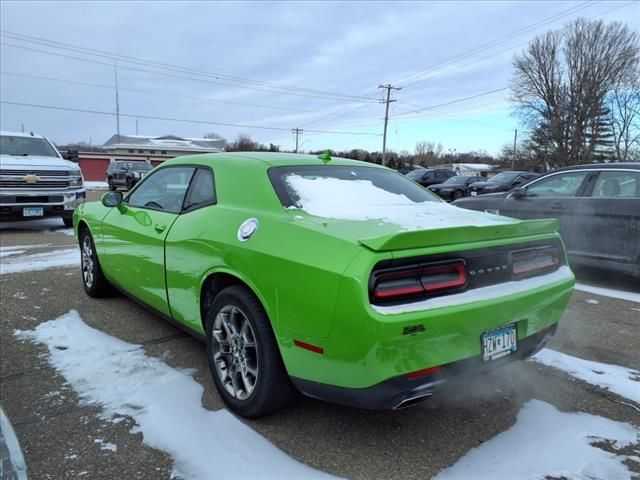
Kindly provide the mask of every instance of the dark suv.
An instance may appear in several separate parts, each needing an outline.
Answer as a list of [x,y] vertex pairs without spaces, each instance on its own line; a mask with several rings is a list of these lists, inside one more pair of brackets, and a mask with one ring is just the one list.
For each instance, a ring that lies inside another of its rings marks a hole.
[[115,190],[119,187],[126,187],[127,190],[131,190],[135,184],[153,169],[152,164],[142,161],[127,161],[117,160],[110,163],[107,172],[107,181],[110,190]]
[[405,174],[408,178],[421,185],[427,187],[431,185],[443,183],[448,179],[456,175],[454,171],[447,169],[417,169]]

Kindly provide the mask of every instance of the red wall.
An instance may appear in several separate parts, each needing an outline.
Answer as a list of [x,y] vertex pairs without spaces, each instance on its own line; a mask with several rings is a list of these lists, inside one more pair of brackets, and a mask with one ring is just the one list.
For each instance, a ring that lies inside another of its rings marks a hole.
[[110,162],[109,159],[90,159],[79,157],[79,165],[85,180],[90,181],[106,181],[106,172]]

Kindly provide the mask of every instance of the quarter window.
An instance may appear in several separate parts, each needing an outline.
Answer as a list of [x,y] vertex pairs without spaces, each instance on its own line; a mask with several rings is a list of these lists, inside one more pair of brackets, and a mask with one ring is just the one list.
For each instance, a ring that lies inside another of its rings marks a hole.
[[620,171],[609,171],[600,173],[594,187],[592,197],[608,198],[623,197],[640,198],[640,173]]
[[178,213],[181,211],[186,192],[195,169],[191,167],[170,167],[158,170],[147,177],[132,193],[127,199],[127,203],[131,206],[161,210],[173,213]]
[[570,197],[575,196],[588,173],[585,170],[580,172],[570,172],[563,174],[557,174],[538,181],[527,188],[527,196],[534,197]]
[[216,203],[216,199],[213,174],[211,170],[204,168],[199,168],[197,170],[190,187],[184,206],[184,210],[190,210],[207,205],[210,205]]

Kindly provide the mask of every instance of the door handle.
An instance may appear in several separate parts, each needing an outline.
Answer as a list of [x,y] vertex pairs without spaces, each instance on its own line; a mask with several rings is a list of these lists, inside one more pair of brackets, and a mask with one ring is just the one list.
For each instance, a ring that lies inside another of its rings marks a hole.
[[154,227],[156,231],[156,232],[161,233],[166,229],[166,225],[158,224],[157,223]]

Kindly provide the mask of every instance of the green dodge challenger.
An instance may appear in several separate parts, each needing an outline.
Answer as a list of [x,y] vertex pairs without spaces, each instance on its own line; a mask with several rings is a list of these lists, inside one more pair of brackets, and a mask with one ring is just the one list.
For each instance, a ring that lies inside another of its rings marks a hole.
[[85,203],[74,211],[74,224],[81,251],[82,278],[87,295],[99,298],[114,287],[205,341],[214,383],[227,405],[241,416],[256,417],[283,407],[296,390],[311,397],[363,408],[401,408],[425,400],[448,378],[477,374],[512,361],[526,358],[545,346],[570,299],[574,282],[555,219],[525,221],[452,207],[402,175],[381,166],[339,158],[277,153],[223,153],[181,157],[162,163],[124,197],[120,192],[107,192],[100,202]]

